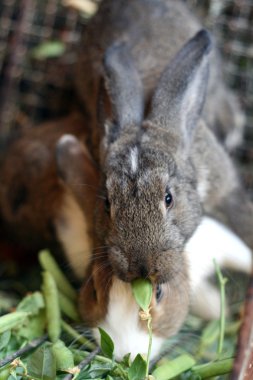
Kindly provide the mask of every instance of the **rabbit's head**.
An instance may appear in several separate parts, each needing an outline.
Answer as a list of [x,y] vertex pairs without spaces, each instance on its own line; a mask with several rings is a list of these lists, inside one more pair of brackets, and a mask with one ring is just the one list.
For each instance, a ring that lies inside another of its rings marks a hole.
[[106,78],[106,85],[112,104],[113,117],[105,122],[104,135],[101,145],[101,166],[104,173],[105,202],[104,215],[98,229],[105,239],[109,247],[109,259],[115,274],[126,282],[138,277],[150,277],[159,283],[175,281],[179,283],[183,280],[184,264],[183,247],[194,231],[200,220],[201,208],[194,169],[190,157],[191,145],[195,128],[198,123],[204,101],[208,77],[208,55],[211,43],[208,33],[202,30],[186,43],[167,67],[162,75],[146,113],[144,109],[141,82],[129,52],[124,45],[113,45],[106,52],[104,63]]

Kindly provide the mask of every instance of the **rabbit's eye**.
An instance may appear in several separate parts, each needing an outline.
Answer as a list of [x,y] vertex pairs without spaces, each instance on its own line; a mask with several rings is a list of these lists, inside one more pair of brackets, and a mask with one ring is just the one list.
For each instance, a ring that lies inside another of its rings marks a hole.
[[162,287],[161,285],[157,285],[156,288],[156,301],[158,304],[161,300],[163,296],[163,292]]
[[172,195],[170,191],[167,191],[165,195],[165,203],[167,208],[171,208],[173,205],[173,199]]

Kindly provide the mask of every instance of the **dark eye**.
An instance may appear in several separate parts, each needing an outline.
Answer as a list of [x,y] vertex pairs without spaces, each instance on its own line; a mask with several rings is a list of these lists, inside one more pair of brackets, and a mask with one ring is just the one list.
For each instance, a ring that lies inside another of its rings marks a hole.
[[158,304],[161,300],[163,296],[163,292],[162,287],[161,285],[157,285],[156,288],[156,300]]
[[173,204],[173,199],[172,195],[170,191],[167,191],[165,195],[165,203],[167,208],[171,208]]

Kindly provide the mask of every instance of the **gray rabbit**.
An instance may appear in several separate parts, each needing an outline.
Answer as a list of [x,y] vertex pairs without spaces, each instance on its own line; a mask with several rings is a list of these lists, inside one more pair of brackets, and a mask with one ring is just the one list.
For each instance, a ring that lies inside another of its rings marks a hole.
[[[130,281],[138,277],[150,277],[157,283],[168,283],[179,304],[171,311],[171,319],[180,324],[184,318],[188,305],[190,287],[186,260],[183,255],[184,246],[196,229],[203,214],[211,215],[225,223],[253,249],[253,207],[241,185],[230,158],[211,130],[227,118],[219,117],[226,102],[233,101],[219,78],[215,53],[209,33],[203,29],[181,1],[141,0],[103,0],[98,12],[86,29],[77,77],[78,85],[85,109],[92,139],[92,152],[99,162],[101,170],[101,189],[104,193],[104,203],[98,203],[96,221],[97,238],[108,246],[108,257],[114,274],[124,281]],[[69,156],[67,144],[58,144],[58,154]],[[65,173],[72,168],[70,164],[60,170]],[[235,126],[239,119],[234,115],[233,119]],[[215,123],[208,128],[207,121]]]

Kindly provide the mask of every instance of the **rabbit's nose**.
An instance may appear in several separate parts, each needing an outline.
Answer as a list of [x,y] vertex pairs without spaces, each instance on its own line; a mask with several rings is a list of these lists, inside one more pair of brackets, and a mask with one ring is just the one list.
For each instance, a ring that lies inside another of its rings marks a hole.
[[144,265],[140,265],[139,270],[139,277],[143,278],[147,278],[149,273],[149,272],[148,268]]
[[138,263],[134,262],[136,263],[131,263],[133,264],[129,266],[128,275],[129,276],[133,278],[148,278],[150,273],[150,270],[146,264],[142,262],[143,263]]
[[156,275],[156,272],[149,263],[143,262],[136,265],[136,266],[132,268],[132,272],[135,273],[136,277],[139,278],[143,278],[145,279],[150,278],[150,279]]

